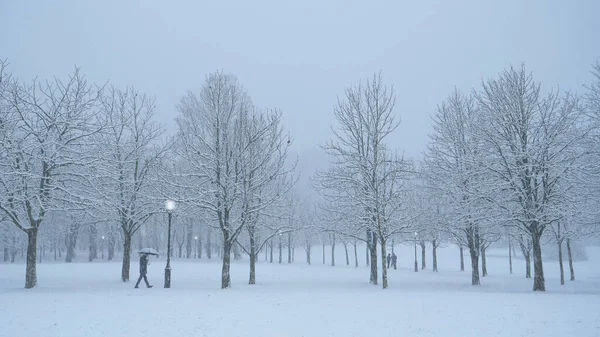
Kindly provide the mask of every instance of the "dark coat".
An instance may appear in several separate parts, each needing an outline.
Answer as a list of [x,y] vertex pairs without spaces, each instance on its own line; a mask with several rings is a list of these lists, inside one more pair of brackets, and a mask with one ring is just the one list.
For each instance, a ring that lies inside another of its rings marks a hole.
[[142,256],[140,258],[140,274],[142,275],[146,275],[147,273],[147,264],[148,266],[149,259],[147,254],[142,254]]

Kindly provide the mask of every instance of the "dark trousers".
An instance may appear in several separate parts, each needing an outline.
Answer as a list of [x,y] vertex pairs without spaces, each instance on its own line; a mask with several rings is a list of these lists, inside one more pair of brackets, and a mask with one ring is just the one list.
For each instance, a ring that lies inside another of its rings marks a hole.
[[136,283],[135,287],[137,288],[142,279],[143,278],[147,287],[149,287],[150,286],[147,278],[146,274],[140,274],[140,275]]
[[396,269],[397,269],[396,262],[397,261],[392,261],[393,268]]

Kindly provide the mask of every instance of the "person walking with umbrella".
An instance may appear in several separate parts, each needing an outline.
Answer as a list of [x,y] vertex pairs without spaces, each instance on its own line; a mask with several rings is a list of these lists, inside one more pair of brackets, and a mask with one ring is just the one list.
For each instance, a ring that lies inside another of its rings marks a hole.
[[142,250],[139,252],[141,256],[140,257],[140,275],[135,285],[135,288],[138,288],[139,284],[143,278],[147,287],[147,288],[151,288],[154,286],[149,284],[147,277],[147,267],[149,263],[149,255],[154,255],[155,253],[154,252],[150,252],[149,249],[145,249],[147,250]]

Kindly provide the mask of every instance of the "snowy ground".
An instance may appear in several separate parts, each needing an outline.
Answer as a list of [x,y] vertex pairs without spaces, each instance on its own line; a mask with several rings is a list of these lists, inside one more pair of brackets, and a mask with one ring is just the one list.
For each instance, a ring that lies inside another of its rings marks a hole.
[[[148,276],[154,288],[133,289],[133,283],[120,283],[120,263],[114,262],[75,263],[71,264],[47,262],[38,266],[38,287],[32,290],[24,290],[24,264],[0,264],[0,336],[90,336],[161,336],[500,336],[600,336],[600,247],[587,248],[590,260],[575,264],[577,280],[560,287],[557,262],[545,262],[547,293],[532,293],[532,280],[524,278],[524,260],[514,260],[514,275],[508,274],[508,260],[504,251],[494,250],[489,253],[488,262],[489,277],[483,278],[481,287],[470,287],[469,261],[466,256],[467,271],[459,273],[458,250],[455,246],[440,250],[439,274],[429,271],[412,272],[412,247],[399,247],[399,270],[390,270],[390,289],[386,290],[368,284],[368,270],[364,265],[364,255],[359,260],[361,267],[346,266],[342,247],[338,250],[336,267],[323,265],[319,247],[314,247],[313,266],[308,266],[300,261],[305,251],[298,249],[296,262],[290,265],[264,263],[262,254],[257,268],[257,285],[247,286],[248,269],[247,261],[236,261],[232,267],[233,289],[220,290],[220,265],[218,261],[173,259],[173,281],[171,289],[162,289],[164,260],[152,258]],[[132,266],[132,279],[136,280],[138,266],[136,261]]]

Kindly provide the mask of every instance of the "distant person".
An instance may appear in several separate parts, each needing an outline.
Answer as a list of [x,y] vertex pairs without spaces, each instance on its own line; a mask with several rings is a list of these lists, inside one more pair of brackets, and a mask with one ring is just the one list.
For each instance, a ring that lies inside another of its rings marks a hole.
[[391,254],[389,253],[388,252],[387,259],[387,269],[391,268],[390,267],[391,258]]
[[[394,269],[396,270],[397,268],[397,255],[394,253],[393,253],[391,258],[391,262]],[[389,261],[388,263],[388,270],[389,268]]]
[[141,254],[140,261],[140,275],[134,288],[138,288],[139,284],[142,279],[143,278],[147,287],[148,288],[152,288],[153,286],[149,284],[147,277],[147,267],[149,263],[149,259],[148,254]]

